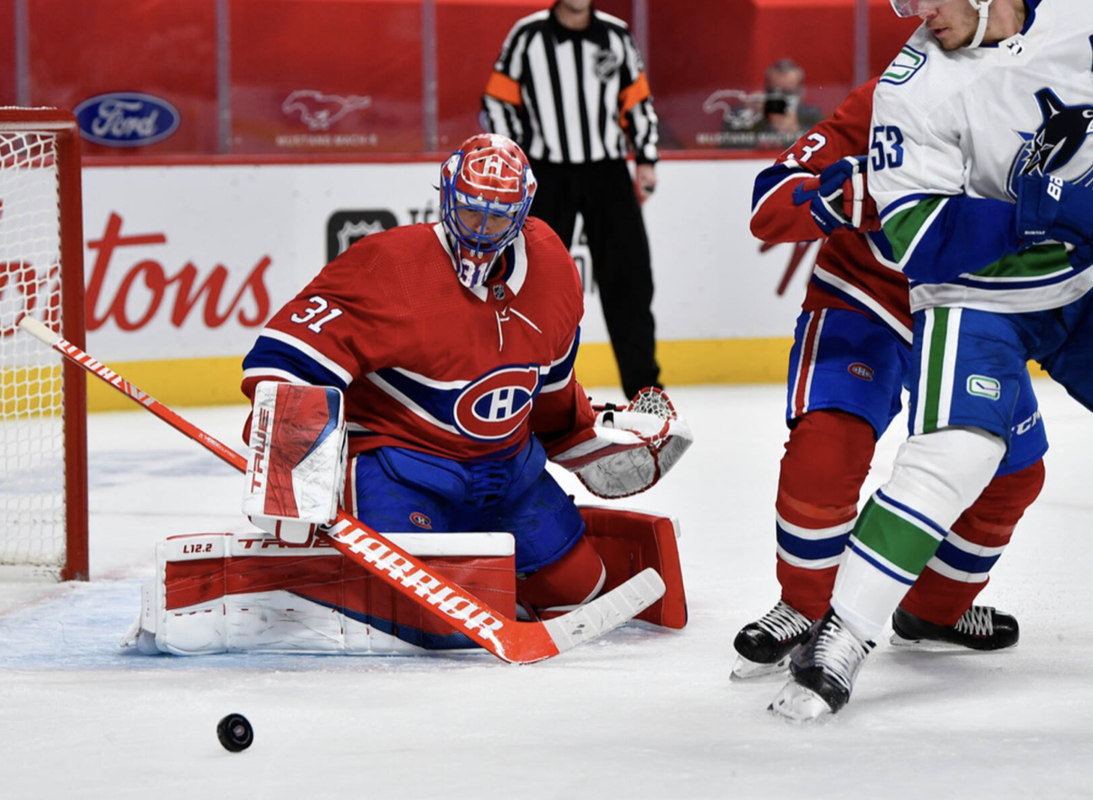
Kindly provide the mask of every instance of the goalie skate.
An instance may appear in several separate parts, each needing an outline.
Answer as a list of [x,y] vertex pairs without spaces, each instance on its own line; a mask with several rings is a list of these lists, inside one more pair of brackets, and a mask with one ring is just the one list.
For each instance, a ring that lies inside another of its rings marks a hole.
[[988,606],[972,606],[960,618],[954,626],[943,626],[928,622],[899,607],[892,616],[893,633],[890,641],[893,646],[923,649],[968,649],[984,651],[998,650],[1015,646],[1019,639],[1019,626],[1015,617]]
[[875,643],[859,639],[843,622],[833,610],[829,611],[809,629],[807,640],[798,648],[794,650],[790,660],[791,679],[768,708],[775,714],[796,721],[805,721],[836,713],[849,701],[856,676]]
[[731,674],[730,680],[744,680],[781,673],[788,667],[791,651],[806,639],[812,621],[779,599],[775,607],[760,618],[741,629],[734,640],[734,647],[738,655]]

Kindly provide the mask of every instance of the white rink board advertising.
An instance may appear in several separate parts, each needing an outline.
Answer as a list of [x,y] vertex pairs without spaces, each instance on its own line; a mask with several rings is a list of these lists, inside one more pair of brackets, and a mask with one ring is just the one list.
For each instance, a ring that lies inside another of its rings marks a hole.
[[[85,167],[83,187],[88,349],[101,360],[120,362],[238,356],[247,353],[263,323],[302,288],[339,248],[361,236],[393,225],[437,221],[439,166],[429,163],[345,164]],[[752,181],[766,160],[662,161],[657,192],[645,205],[656,282],[655,311],[658,340],[727,340],[790,336],[816,250],[782,245],[764,252],[748,230]],[[586,343],[608,342],[596,291],[591,287],[583,248],[574,249],[586,281],[587,310],[581,339]],[[793,274],[783,297],[775,292],[790,270]]]

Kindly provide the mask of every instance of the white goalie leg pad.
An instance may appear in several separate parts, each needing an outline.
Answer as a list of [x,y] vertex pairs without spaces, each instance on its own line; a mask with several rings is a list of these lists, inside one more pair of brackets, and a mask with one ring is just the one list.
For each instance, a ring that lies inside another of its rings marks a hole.
[[257,526],[290,543],[305,543],[318,526],[325,525],[336,516],[346,474],[346,429],[342,393],[339,389],[264,380],[256,386],[249,445],[250,451],[244,489],[243,511]]
[[[148,654],[201,655],[231,652],[318,653],[360,655],[420,654],[439,649],[446,653],[483,652],[445,625],[395,597],[394,592],[343,556],[324,538],[316,537],[304,545],[289,545],[266,533],[245,534],[196,534],[170,537],[156,545],[157,578],[143,586],[141,612],[120,643]],[[515,617],[515,546],[511,533],[386,534],[391,541],[488,599],[499,611]]]
[[[951,427],[925,434],[912,436],[901,446],[896,458],[891,479],[879,490],[885,498],[908,508],[947,531],[966,508],[972,505],[993,477],[1006,451],[1005,441],[980,429]],[[832,596],[832,605],[842,620],[863,640],[873,640],[880,635],[896,607],[909,589],[908,584],[894,579],[848,549],[844,552]]]

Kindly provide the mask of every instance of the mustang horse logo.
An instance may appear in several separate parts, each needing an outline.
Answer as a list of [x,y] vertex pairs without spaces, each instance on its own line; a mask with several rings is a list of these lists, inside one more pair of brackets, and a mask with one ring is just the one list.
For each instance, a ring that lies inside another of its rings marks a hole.
[[327,130],[336,122],[352,111],[368,108],[373,104],[370,96],[348,96],[326,95],[314,90],[298,90],[293,92],[282,102],[282,112],[287,115],[297,114],[310,130]]

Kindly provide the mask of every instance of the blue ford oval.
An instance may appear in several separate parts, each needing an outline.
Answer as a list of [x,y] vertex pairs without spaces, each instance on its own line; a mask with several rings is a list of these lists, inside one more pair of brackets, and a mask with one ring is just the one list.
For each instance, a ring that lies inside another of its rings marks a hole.
[[180,124],[180,112],[166,100],[148,94],[129,92],[115,92],[95,96],[80,103],[74,110],[83,139],[98,144],[113,147],[127,147],[146,146],[164,140],[173,134]]

